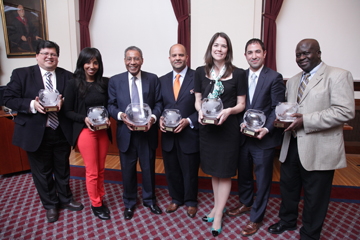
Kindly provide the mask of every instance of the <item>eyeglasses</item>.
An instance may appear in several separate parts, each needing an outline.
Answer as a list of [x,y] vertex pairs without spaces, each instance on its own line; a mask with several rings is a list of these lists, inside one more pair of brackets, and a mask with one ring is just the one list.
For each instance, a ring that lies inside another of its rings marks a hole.
[[57,54],[53,53],[43,52],[38,53],[40,54],[47,57],[49,56],[52,57],[58,57]]

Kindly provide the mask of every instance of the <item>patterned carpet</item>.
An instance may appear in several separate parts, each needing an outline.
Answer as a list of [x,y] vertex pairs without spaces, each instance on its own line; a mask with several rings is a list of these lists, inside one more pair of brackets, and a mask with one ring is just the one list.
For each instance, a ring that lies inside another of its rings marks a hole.
[[[210,231],[211,223],[202,222],[201,217],[210,212],[213,200],[209,191],[201,191],[198,196],[199,202],[198,213],[194,219],[187,217],[186,209],[183,205],[175,213],[158,215],[151,214],[148,208],[143,207],[139,197],[134,217],[131,221],[125,221],[123,217],[124,206],[122,200],[122,185],[114,182],[105,182],[106,196],[105,201],[111,211],[111,220],[103,221],[95,217],[91,212],[89,199],[87,195],[85,181],[80,179],[71,179],[70,183],[75,199],[82,202],[86,207],[80,212],[74,212],[67,210],[61,210],[59,220],[54,223],[47,223],[45,216],[45,211],[42,207],[30,173],[24,173],[10,176],[0,176],[0,239],[209,239],[213,238]],[[328,213],[323,229],[322,239],[359,239],[360,229],[360,204],[347,201],[343,202],[337,202],[331,201]],[[269,225],[278,221],[277,216],[280,204],[280,198],[272,197],[269,202],[263,225],[256,235],[243,239],[299,239],[299,230],[302,219],[298,220],[298,230],[290,231],[280,235],[269,234],[266,230]],[[223,231],[217,239],[242,239],[240,232],[249,219],[249,214],[237,218],[224,217]],[[160,208],[164,211],[170,200],[168,191],[164,186],[156,187],[156,194]],[[231,194],[226,207],[231,209],[237,205],[237,196]],[[137,196],[141,196],[141,188],[139,188]],[[303,203],[301,201],[300,209]]]

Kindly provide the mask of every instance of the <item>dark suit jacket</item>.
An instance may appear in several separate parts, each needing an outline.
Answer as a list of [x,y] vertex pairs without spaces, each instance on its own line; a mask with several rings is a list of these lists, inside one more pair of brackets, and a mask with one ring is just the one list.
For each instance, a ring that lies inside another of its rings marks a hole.
[[39,34],[37,28],[33,25],[31,19],[27,18],[27,24],[29,32],[26,30],[26,26],[19,20],[15,18],[10,26],[8,26],[8,34],[10,42],[10,44],[14,43],[18,46],[24,48],[29,48],[29,44],[26,40],[25,42],[20,38],[23,36],[27,37],[25,38],[31,37],[32,45],[34,51],[37,44],[35,37],[40,35]]
[[[260,74],[253,97],[251,105],[249,98],[249,94],[246,95],[246,107],[244,113],[249,109],[254,109],[259,110],[264,112],[267,119],[264,126],[270,131],[260,140],[256,141],[258,146],[263,149],[267,149],[275,147],[281,144],[282,136],[281,138],[282,130],[273,127],[273,123],[276,117],[275,112],[276,105],[280,102],[285,102],[285,86],[282,75],[275,71],[271,69],[264,66]],[[241,146],[246,141],[247,136],[241,134]],[[249,69],[246,69],[247,79],[249,74]]]
[[[13,137],[13,144],[20,147],[26,151],[33,152],[37,150],[41,144],[45,129],[48,115],[39,113],[34,114],[29,112],[31,100],[34,100],[40,89],[44,89],[44,85],[39,66],[37,65],[28,67],[15,69],[12,74],[10,82],[8,84],[4,94],[4,102],[6,106],[18,112],[17,116],[15,119],[15,127]],[[64,69],[57,67],[55,71],[57,84],[56,89],[63,95],[67,80],[72,77],[73,74]],[[70,145],[72,142],[72,132],[71,121],[67,118],[65,116],[63,109],[58,112],[58,117],[61,129]]]
[[[129,89],[128,72],[125,72],[114,76],[110,78],[109,82],[108,93],[109,93],[108,110],[111,116],[116,120],[119,112],[125,112],[126,107],[131,103]],[[152,110],[152,114],[156,116],[158,121],[162,111],[162,107],[160,89],[160,83],[158,77],[154,74],[142,71],[141,72],[141,76],[143,96],[143,102],[148,104]],[[130,142],[131,132],[123,121],[117,121],[117,141],[118,147],[121,152],[125,152],[128,150]],[[155,150],[158,145],[158,129],[157,124],[153,124],[151,128],[148,132],[144,132],[144,136],[148,141],[151,148]]]
[[[73,127],[72,146],[75,147],[79,136],[84,127],[86,127],[85,120],[87,113],[85,102],[84,98],[80,98],[79,93],[79,89],[76,85],[75,79],[70,79],[67,84],[64,94],[65,99],[63,108],[66,116],[73,121]],[[109,127],[107,130],[108,136],[110,141],[112,141],[111,130]],[[108,102],[107,94],[105,91],[106,99],[102,104],[102,106],[107,107],[107,100]]]
[[167,151],[167,152],[172,150],[174,145],[174,139],[177,138],[183,152],[187,154],[194,153],[199,151],[199,135],[198,131],[199,127],[198,118],[198,113],[195,108],[194,80],[195,71],[189,68],[188,68],[187,72],[183,81],[178,97],[177,101],[175,101],[173,89],[173,72],[168,73],[160,78],[161,88],[161,92],[163,103],[163,109],[176,109],[180,110],[182,118],[190,118],[194,127],[192,130],[189,126],[184,129],[179,133],[174,134],[170,132],[164,133],[162,132],[161,138],[161,142],[162,150]]

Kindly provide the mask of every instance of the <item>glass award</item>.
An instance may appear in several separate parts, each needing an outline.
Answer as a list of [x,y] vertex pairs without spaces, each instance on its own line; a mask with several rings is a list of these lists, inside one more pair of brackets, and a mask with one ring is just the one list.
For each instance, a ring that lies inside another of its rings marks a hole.
[[47,89],[40,89],[38,95],[40,104],[44,107],[44,111],[47,112],[57,112],[59,109],[57,105],[60,99],[59,97],[60,93],[56,89],[51,91]]
[[151,118],[152,111],[148,104],[144,103],[143,104],[137,103],[130,103],[127,107],[125,111],[125,113],[128,117],[129,121],[135,125],[134,130],[137,131],[145,131],[147,127],[147,124]]
[[256,137],[259,133],[254,130],[256,130],[261,128],[265,125],[266,117],[264,113],[264,112],[257,110],[252,109],[248,109],[245,113],[243,118],[245,125],[242,132],[244,134],[251,137]]
[[97,106],[95,107],[90,107],[87,112],[87,116],[92,124],[93,124],[93,128],[95,131],[109,128],[106,122],[108,119],[108,112],[104,106]]
[[297,118],[295,117],[291,117],[292,114],[297,113],[298,107],[299,106],[297,103],[285,102],[281,102],[279,103],[278,103],[275,109],[275,115],[276,113],[277,120],[274,121],[273,126],[279,128],[286,128],[290,126],[292,122]]
[[217,117],[223,109],[223,104],[220,98],[213,98],[215,99],[209,98],[204,98],[202,101],[201,109],[203,113],[204,117],[203,116],[202,122],[208,124],[218,124],[218,120]]
[[165,109],[162,115],[164,118],[165,131],[173,132],[174,130],[179,124],[182,118],[179,110],[177,109]]

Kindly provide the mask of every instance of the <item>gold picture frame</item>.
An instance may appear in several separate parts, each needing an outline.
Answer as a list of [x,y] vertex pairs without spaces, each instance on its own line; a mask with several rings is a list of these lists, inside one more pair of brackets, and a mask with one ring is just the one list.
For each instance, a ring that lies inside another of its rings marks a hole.
[[35,56],[37,42],[41,39],[48,40],[48,29],[47,24],[45,0],[1,0],[1,11],[3,27],[7,56],[8,58],[12,57]]

